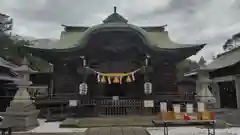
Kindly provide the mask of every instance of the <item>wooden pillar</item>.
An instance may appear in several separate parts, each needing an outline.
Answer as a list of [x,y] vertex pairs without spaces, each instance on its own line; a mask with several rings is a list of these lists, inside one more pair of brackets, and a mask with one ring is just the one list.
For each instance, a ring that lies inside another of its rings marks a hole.
[[50,80],[49,84],[50,82],[48,89],[48,96],[51,97],[52,97],[54,93],[53,89],[54,91],[54,65],[50,63],[50,70],[51,76],[50,75]]

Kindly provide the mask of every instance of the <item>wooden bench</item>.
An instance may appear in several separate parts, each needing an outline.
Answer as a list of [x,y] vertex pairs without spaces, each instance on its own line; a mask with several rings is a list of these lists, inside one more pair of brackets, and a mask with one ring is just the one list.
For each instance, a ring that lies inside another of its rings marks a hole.
[[164,121],[160,120],[153,120],[152,123],[157,127],[164,127],[164,135],[168,135],[168,127],[179,127],[196,126],[202,126],[206,127],[208,131],[208,135],[215,135],[215,121],[213,120],[168,120]]

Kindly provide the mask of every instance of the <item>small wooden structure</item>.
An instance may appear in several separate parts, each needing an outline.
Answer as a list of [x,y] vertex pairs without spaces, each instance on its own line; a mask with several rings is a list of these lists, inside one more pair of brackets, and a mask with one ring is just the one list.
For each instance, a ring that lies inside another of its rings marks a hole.
[[215,121],[213,120],[190,120],[186,121],[172,120],[161,121],[157,120],[153,120],[153,124],[157,127],[164,127],[164,135],[168,135],[168,128],[171,127],[181,127],[188,126],[186,127],[193,126],[203,126],[207,127],[208,133],[208,135],[215,135]]
[[168,110],[166,102],[162,102],[160,105],[160,112],[159,112],[157,117],[158,119],[152,121],[155,126],[160,127],[164,127],[164,135],[168,135],[168,127],[174,127],[193,126],[203,126],[207,127],[208,131],[208,135],[215,135],[215,124],[213,112],[210,112],[206,111],[206,107],[205,107],[204,103],[198,102],[196,108],[193,107],[195,106],[191,103],[186,103],[184,111],[182,108],[181,104],[173,104],[173,109],[170,111]]

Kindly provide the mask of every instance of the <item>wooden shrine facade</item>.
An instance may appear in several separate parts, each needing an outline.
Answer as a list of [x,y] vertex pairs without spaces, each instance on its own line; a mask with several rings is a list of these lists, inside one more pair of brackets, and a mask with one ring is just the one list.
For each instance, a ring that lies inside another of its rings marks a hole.
[[52,81],[50,88],[52,91],[50,92],[53,97],[57,97],[61,99],[74,100],[87,99],[91,100],[106,99],[111,99],[116,96],[119,98],[139,100],[174,100],[177,94],[176,80],[177,82],[175,67],[177,63],[196,53],[203,48],[205,44],[193,45],[177,44],[171,41],[165,29],[165,25],[156,27],[141,27],[130,24],[122,16],[115,12],[102,22],[104,23],[91,27],[85,27],[65,26],[64,24],[65,29],[62,33],[59,45],[72,46],[59,49],[45,49],[25,47],[23,49],[32,53],[32,54],[50,62],[53,66]]

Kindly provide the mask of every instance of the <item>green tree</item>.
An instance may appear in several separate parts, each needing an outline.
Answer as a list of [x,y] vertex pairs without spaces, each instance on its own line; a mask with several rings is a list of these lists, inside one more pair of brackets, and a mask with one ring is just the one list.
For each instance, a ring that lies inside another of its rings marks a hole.
[[[24,46],[31,46],[33,45],[30,41],[20,38],[20,36],[15,35],[11,35],[12,23],[13,23],[12,19],[7,19],[10,17],[6,15],[3,15],[4,19],[1,19],[0,22],[0,45],[0,57],[1,57],[18,65],[20,65],[21,64],[24,57],[25,57],[28,59],[30,68],[40,71],[44,71],[49,68],[49,64],[45,61],[39,58],[32,56],[32,54],[28,52],[24,51],[24,49],[20,49]],[[2,15],[1,13],[0,16]]]

